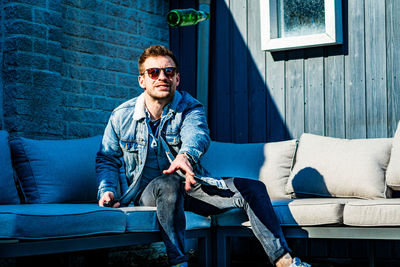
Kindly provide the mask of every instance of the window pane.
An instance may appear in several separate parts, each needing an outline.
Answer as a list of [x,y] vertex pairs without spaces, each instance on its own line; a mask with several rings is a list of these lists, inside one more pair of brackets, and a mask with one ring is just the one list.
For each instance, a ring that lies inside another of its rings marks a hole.
[[308,35],[312,34],[325,33],[325,13],[324,0],[278,0],[278,24],[279,37],[284,37]]

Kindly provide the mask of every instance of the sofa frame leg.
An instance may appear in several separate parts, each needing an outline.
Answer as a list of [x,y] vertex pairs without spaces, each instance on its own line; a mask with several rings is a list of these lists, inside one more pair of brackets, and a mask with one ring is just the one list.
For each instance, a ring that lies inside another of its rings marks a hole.
[[198,238],[198,248],[199,254],[198,252],[199,258],[199,266],[203,266],[210,267],[212,266],[212,250],[211,245],[212,247],[211,240],[211,234],[207,232],[206,237],[202,237]]
[[371,240],[370,239],[367,243],[368,252],[369,258],[369,267],[375,267],[375,243]]
[[231,259],[231,239],[229,235],[228,235],[223,231],[216,230],[217,242],[217,253],[214,255],[218,258],[216,258],[216,266],[221,267],[230,267],[231,263],[230,261]]

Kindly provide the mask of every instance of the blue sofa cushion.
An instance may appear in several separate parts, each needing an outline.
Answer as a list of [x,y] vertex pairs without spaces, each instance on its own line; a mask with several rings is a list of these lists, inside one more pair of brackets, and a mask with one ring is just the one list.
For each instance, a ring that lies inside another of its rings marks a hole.
[[97,198],[97,181],[95,171],[95,158],[101,142],[101,136],[88,138],[68,140],[35,140],[24,138],[16,138],[10,142],[12,153],[12,158],[14,166],[24,194],[26,203],[65,203],[88,202],[95,202]]
[[[158,231],[159,229],[156,213],[157,207],[141,206],[131,206],[125,207],[119,209],[126,214],[127,218],[127,232],[151,232]],[[206,217],[196,214],[192,212],[187,211],[185,212],[186,222],[186,230],[199,229],[210,228],[211,224],[211,220],[210,217]]]
[[35,239],[60,238],[82,236],[109,233],[124,233],[126,226],[126,215],[121,211],[116,209],[100,207],[96,204],[37,204],[23,205],[20,204],[16,205],[0,205],[0,238]]
[[9,135],[6,131],[0,130],[0,188],[2,189],[2,193],[0,195],[0,204],[16,204],[20,203],[20,200],[17,191],[13,176],[13,172],[10,151],[8,140]]
[[221,177],[239,177],[244,178],[259,179],[260,170],[264,162],[264,149],[265,143],[255,143],[241,144],[227,143],[212,141],[208,150],[201,159],[201,163],[204,168],[211,173],[212,176]]

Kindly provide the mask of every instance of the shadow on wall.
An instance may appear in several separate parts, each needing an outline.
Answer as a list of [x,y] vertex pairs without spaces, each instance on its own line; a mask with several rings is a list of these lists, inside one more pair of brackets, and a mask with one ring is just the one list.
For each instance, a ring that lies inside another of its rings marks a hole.
[[[266,84],[266,75],[270,75],[272,80],[277,78],[271,76],[274,71],[267,71],[265,67],[267,58],[266,53],[261,50],[259,14],[259,1],[232,1],[216,0],[211,2],[210,32],[208,107],[208,120],[212,140],[224,142],[243,143],[267,142],[291,139],[284,117],[285,109],[283,84],[275,87],[274,90],[281,95],[278,106],[270,93],[270,89]],[[180,89],[187,91],[196,97],[197,35],[198,27],[188,27],[170,28],[170,46],[176,55],[180,64],[181,80]],[[197,8],[199,2],[195,0],[172,0],[169,8]],[[239,7],[247,4],[249,10]],[[231,9],[237,10],[234,16],[231,12]],[[244,31],[238,27],[248,27]],[[245,36],[246,40],[241,36]],[[274,60],[271,56],[270,60]]]
[[[247,1],[247,8],[242,8],[234,5],[243,5],[242,1],[230,1],[230,5],[222,0],[212,1],[211,8],[210,55],[209,117],[211,136],[213,140],[238,143],[276,141],[286,140],[291,138],[283,117],[284,107],[279,110],[266,83],[267,71],[265,67],[267,58],[265,52],[261,50],[261,42],[259,36],[259,1]],[[279,91],[284,88],[274,88]]]
[[[343,17],[344,45],[302,49],[271,53],[261,50],[259,1],[233,1],[215,0],[211,5],[210,60],[209,109],[209,121],[212,140],[239,143],[252,142],[268,142],[286,140],[299,135],[304,129],[304,114],[296,113],[303,108],[304,101],[299,99],[295,100],[296,107],[290,104],[296,96],[292,94],[297,88],[286,90],[288,86],[303,86],[304,81],[293,77],[287,77],[287,61],[298,59],[314,58],[320,58],[337,55],[348,55],[347,0],[343,0]],[[287,84],[288,78],[295,82]]]

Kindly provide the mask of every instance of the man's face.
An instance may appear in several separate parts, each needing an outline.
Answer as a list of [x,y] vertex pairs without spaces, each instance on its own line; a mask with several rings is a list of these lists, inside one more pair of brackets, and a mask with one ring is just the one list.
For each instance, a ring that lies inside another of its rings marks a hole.
[[146,70],[144,74],[139,76],[139,85],[144,89],[146,94],[155,100],[171,100],[175,94],[176,88],[179,84],[180,80],[179,72],[172,75],[168,76],[164,71],[160,71],[158,77],[150,78],[148,69],[155,68],[161,69],[167,68],[176,67],[174,61],[168,56],[158,56],[156,57],[151,57],[147,58],[143,64],[145,70]]

